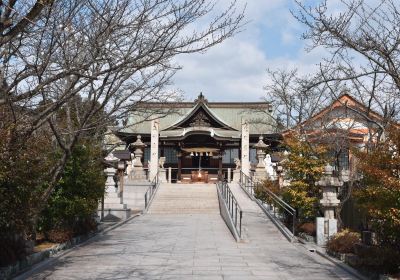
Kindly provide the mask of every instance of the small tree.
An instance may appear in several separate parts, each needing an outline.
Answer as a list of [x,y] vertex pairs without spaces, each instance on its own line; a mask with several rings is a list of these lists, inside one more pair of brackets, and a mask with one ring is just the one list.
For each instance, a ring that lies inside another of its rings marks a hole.
[[104,193],[105,179],[103,175],[103,166],[101,163],[101,147],[88,141],[79,143],[73,150],[71,157],[68,161],[61,179],[51,195],[47,206],[42,213],[39,225],[39,230],[45,233],[51,230],[70,232],[72,234],[82,234],[94,229],[96,225],[93,217],[97,210],[98,204]]
[[[42,131],[34,134],[29,143],[15,153],[11,153],[7,148],[7,144],[10,139],[10,135],[0,127],[0,223],[0,266],[10,264],[26,254],[27,250],[25,240],[30,239],[34,234],[34,227],[31,221],[33,217],[31,209],[40,202],[41,189],[46,186],[49,179],[47,171],[51,167],[53,162],[49,147],[51,147],[51,142],[47,134]],[[7,115],[2,114],[0,118],[3,122],[7,119]]]
[[298,135],[291,135],[285,138],[285,145],[290,151],[283,165],[286,172],[287,179],[290,179],[290,185],[282,189],[282,198],[297,210],[300,222],[305,222],[314,220],[318,212],[318,202],[320,195],[319,189],[315,184],[323,174],[324,168],[326,161],[325,157],[326,153],[326,149],[320,145],[313,145],[303,140],[302,141]]

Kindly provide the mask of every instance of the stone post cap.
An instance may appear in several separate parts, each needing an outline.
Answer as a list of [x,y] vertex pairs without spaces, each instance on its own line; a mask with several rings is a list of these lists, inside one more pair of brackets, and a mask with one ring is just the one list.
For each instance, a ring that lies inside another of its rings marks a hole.
[[319,181],[315,183],[317,185],[315,186],[328,187],[339,187],[343,186],[343,182],[339,180],[339,178],[333,176],[333,167],[329,164],[327,164],[324,168],[324,174],[322,177]]
[[133,143],[130,145],[136,148],[143,148],[147,146],[147,145],[143,143],[141,139],[141,135],[138,135],[137,138],[137,140]]
[[263,136],[260,136],[259,139],[259,141],[253,146],[254,148],[263,150],[269,147],[269,145],[265,144],[263,140]]

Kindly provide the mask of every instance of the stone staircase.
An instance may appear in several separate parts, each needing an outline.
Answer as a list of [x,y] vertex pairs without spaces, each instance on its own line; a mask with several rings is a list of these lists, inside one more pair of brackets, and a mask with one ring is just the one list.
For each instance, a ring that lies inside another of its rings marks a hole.
[[128,180],[125,181],[123,195],[123,201],[127,206],[129,208],[133,211],[141,211],[144,209],[145,205],[145,194],[148,189],[151,185],[148,181],[144,180],[140,182],[134,181],[128,179]]
[[216,188],[215,184],[172,184],[162,183],[159,188],[148,212],[150,214],[219,214],[219,206]]

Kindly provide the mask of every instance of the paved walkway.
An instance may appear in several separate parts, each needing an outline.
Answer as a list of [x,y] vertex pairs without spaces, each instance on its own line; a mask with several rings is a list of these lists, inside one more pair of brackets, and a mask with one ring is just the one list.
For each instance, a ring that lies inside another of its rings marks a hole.
[[175,279],[239,279],[243,280],[264,279],[353,279],[343,271],[314,253],[310,253],[300,246],[289,243],[261,213],[241,196],[237,195],[245,210],[245,226],[248,232],[249,243],[236,243],[219,214],[148,214],[134,219],[122,226],[102,236],[97,237],[90,242],[49,263],[30,274],[23,275],[21,279]]

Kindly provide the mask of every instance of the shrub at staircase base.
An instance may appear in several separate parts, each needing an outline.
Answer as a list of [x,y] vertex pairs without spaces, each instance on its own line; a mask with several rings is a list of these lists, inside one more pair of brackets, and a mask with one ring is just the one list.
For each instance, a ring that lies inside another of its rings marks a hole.
[[362,244],[361,241],[360,234],[356,232],[352,232],[347,229],[344,229],[331,238],[327,243],[327,252],[330,254],[355,267],[365,274],[378,277],[378,274],[397,273],[399,269],[399,264],[400,254],[395,248],[389,247],[383,247],[375,245],[370,245]]
[[48,240],[55,242],[63,242],[76,235],[84,234],[93,230],[97,227],[94,217],[98,204],[104,193],[104,189],[105,179],[103,173],[103,167],[101,163],[101,148],[97,146],[87,143],[76,146],[73,151],[71,158],[67,164],[62,178],[52,194],[47,206],[42,213],[39,225],[39,230],[45,234]]
[[359,233],[349,231],[348,229],[345,229],[333,236],[327,243],[327,250],[332,252],[339,253],[354,253],[355,251],[355,245],[361,241],[361,238]]

